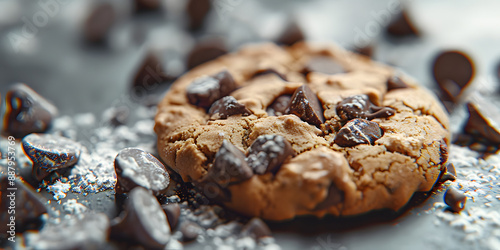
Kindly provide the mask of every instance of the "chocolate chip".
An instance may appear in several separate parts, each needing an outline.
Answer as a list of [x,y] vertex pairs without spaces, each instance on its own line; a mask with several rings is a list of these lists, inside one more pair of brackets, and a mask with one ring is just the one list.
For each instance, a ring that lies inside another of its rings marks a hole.
[[172,203],[168,204],[165,204],[161,206],[167,217],[168,222],[171,230],[174,230],[177,225],[179,221],[179,216],[180,218],[181,211],[180,207],[178,203]]
[[447,163],[444,167],[444,168],[439,179],[440,182],[444,182],[449,180],[452,181],[456,180],[456,175],[454,167],[452,163]]
[[164,165],[159,160],[149,153],[139,148],[125,148],[119,152],[114,161],[114,165],[117,177],[116,188],[116,193],[125,193],[129,192],[136,187],[140,186],[153,192],[153,194],[157,195],[162,191],[166,190],[170,182],[170,177]]
[[444,200],[447,205],[451,207],[449,208],[454,212],[458,212],[462,211],[465,207],[467,197],[461,192],[452,187],[451,187],[446,190],[444,197]]
[[299,117],[304,121],[310,124],[314,125],[318,127],[325,121],[323,113],[323,109],[315,93],[305,84],[298,88],[297,88],[292,97],[290,103],[285,112],[288,114],[293,114]]
[[295,153],[291,145],[283,136],[277,135],[261,135],[253,142],[248,151],[247,161],[249,166],[251,167],[256,174],[264,174],[270,172],[274,174],[276,173],[284,162],[295,155]]
[[468,134],[478,137],[489,142],[497,145],[500,144],[500,110],[494,105],[486,101],[477,100],[466,103],[469,114],[469,116],[464,128],[464,131]]
[[342,147],[350,147],[355,146],[359,144],[372,144],[383,135],[383,132],[377,123],[370,121],[362,119],[353,119],[343,126],[339,131],[336,136],[334,140],[335,143]]
[[418,30],[412,22],[408,15],[407,11],[403,10],[401,13],[397,14],[389,24],[387,28],[387,32],[391,35],[398,37],[411,36],[415,36],[419,35],[419,31]]
[[390,77],[389,78],[387,81],[387,91],[390,91],[396,89],[408,88],[408,86],[399,76],[395,75],[394,75]]
[[116,14],[114,9],[112,5],[107,3],[103,3],[98,5],[93,8],[86,20],[84,24],[84,35],[86,40],[91,43],[101,43],[105,41],[108,35],[108,34],[116,20]]
[[451,101],[456,101],[462,92],[463,89],[466,88],[471,81],[474,75],[474,66],[472,60],[465,53],[458,51],[446,51],[441,53],[434,59],[433,66],[433,76],[445,99]]
[[174,78],[170,76],[164,71],[164,66],[161,61],[156,55],[152,54],[148,54],[143,60],[141,64],[136,71],[135,76],[132,82],[132,91],[137,94],[141,94],[152,90],[159,84],[164,83],[173,79]]
[[346,71],[342,65],[337,62],[332,58],[328,56],[317,56],[312,58],[311,58],[302,71],[303,74],[307,76],[309,73],[314,72],[318,72],[331,75],[345,73]]
[[[0,191],[1,196],[0,205],[0,228],[3,235],[9,231],[20,233],[25,230],[30,229],[35,229],[41,226],[42,222],[40,216],[48,212],[45,206],[46,200],[31,187],[18,179],[12,180],[6,176],[0,178]],[[11,220],[10,216],[14,216],[16,220]],[[13,231],[11,227],[15,228]]]
[[286,26],[285,28],[278,38],[277,37],[276,43],[285,45],[290,46],[296,43],[305,39],[305,37],[302,31],[302,30],[296,21],[289,21]]
[[23,138],[22,143],[23,149],[26,155],[30,158],[33,163],[33,168],[32,172],[34,177],[39,181],[46,177],[53,171],[60,169],[69,167],[75,164],[79,159],[81,151],[81,146],[77,143],[67,138],[61,136],[46,134],[39,134],[33,133]]
[[240,115],[247,116],[253,113],[246,108],[244,104],[239,103],[234,97],[230,96],[226,96],[218,100],[213,103],[208,112],[212,119],[226,119],[230,116],[237,115],[242,114]]
[[187,96],[190,103],[207,109],[217,100],[225,96],[229,95],[232,91],[236,89],[237,85],[229,72],[224,70],[217,74],[213,76],[201,77],[196,79],[188,86],[187,91]]
[[6,96],[6,109],[4,119],[4,133],[19,138],[21,138],[28,134],[45,132],[50,126],[54,117],[57,115],[58,111],[56,107],[33,90],[24,84],[20,83],[12,86]]
[[320,210],[328,208],[332,206],[334,206],[344,201],[344,192],[338,189],[334,183],[330,184],[326,198],[321,202],[316,205],[315,210]]
[[286,109],[290,103],[291,99],[291,96],[289,95],[283,95],[276,98],[276,99],[266,110],[269,116],[280,116],[286,114]]
[[232,183],[244,181],[252,177],[253,173],[251,168],[250,168],[245,160],[245,154],[227,140],[224,140],[221,146],[215,156],[215,160],[211,168],[208,170],[207,177],[210,181],[214,182],[222,186],[225,186]]
[[270,68],[266,69],[257,70],[251,78],[253,78],[264,75],[269,74],[274,74],[280,78],[285,81],[287,81],[286,76],[283,74],[282,74],[274,69]]
[[242,234],[246,236],[249,236],[255,239],[258,239],[266,237],[272,237],[272,233],[268,226],[267,225],[262,219],[255,217],[254,217],[244,226],[242,230]]
[[218,57],[227,53],[227,50],[225,46],[222,41],[216,40],[210,40],[208,41],[204,41],[197,44],[191,51],[188,56],[187,61],[187,65],[188,69],[191,69],[206,62],[210,61]]
[[135,5],[135,11],[138,12],[151,11],[159,9],[161,5],[161,1],[159,0],[136,0],[134,1]]
[[125,210],[119,217],[112,221],[111,233],[111,237],[116,240],[138,243],[148,248],[162,248],[166,245],[170,238],[170,228],[165,214],[157,200],[152,194],[142,187],[135,187],[129,194],[129,198],[126,204]]
[[187,242],[195,240],[201,232],[202,230],[202,228],[198,225],[194,223],[189,221],[186,221],[182,223],[180,227],[180,231],[182,234],[182,240],[183,242]]
[[376,118],[385,118],[391,116],[395,114],[395,110],[391,108],[387,107],[381,107],[377,106],[372,103],[367,95],[355,95],[346,98],[339,103],[336,108],[337,115],[341,118],[342,121],[347,121],[356,118],[368,119],[369,120]]
[[187,4],[186,9],[189,20],[189,29],[193,30],[197,30],[201,28],[203,28],[202,27],[207,15],[211,8],[211,4],[209,0],[189,0]]

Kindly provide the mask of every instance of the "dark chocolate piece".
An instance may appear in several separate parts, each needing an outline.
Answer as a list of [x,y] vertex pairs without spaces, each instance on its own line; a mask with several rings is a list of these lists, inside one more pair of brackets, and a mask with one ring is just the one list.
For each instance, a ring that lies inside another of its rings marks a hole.
[[357,95],[346,98],[339,103],[336,108],[337,115],[341,118],[342,121],[346,121],[351,120],[357,118],[367,119],[369,120],[377,118],[386,118],[395,114],[395,110],[391,108],[387,107],[381,107],[377,106],[372,103],[367,95]]
[[304,121],[310,124],[314,125],[318,127],[325,122],[323,113],[323,109],[319,100],[315,93],[305,84],[298,88],[297,88],[292,97],[289,105],[286,110],[286,114],[293,114],[299,117]]
[[135,5],[135,11],[137,12],[150,11],[157,10],[159,9],[161,5],[161,1],[159,0],[136,0],[134,1]]
[[161,205],[161,206],[167,217],[168,222],[170,226],[171,231],[173,231],[176,227],[179,221],[181,211],[180,207],[178,203],[169,203],[171,204],[167,204]]
[[280,78],[285,81],[287,81],[286,76],[283,74],[282,74],[274,69],[270,68],[266,69],[263,69],[256,71],[252,77],[253,78],[263,75],[270,74],[274,74]]
[[196,79],[188,86],[187,91],[187,96],[190,103],[207,109],[217,100],[223,97],[228,95],[238,87],[231,75],[228,71],[223,71],[213,76],[200,77]]
[[112,221],[111,234],[111,238],[117,240],[138,243],[148,248],[162,249],[168,242],[170,238],[170,228],[165,214],[157,200],[149,191],[141,187],[135,187],[129,194],[129,198],[126,204],[125,211],[117,218]]
[[222,186],[226,186],[229,184],[244,181],[252,177],[253,173],[251,168],[250,168],[245,160],[245,154],[227,140],[224,140],[221,146],[215,156],[215,159],[212,167],[208,170],[207,177],[210,181],[214,182]]
[[79,159],[81,151],[81,145],[65,137],[47,134],[39,134],[33,133],[23,138],[22,143],[23,149],[26,155],[30,158],[33,163],[33,167],[32,171],[33,175],[37,180],[41,180],[50,174],[50,172],[60,169],[69,167],[75,164]]
[[242,114],[240,115],[247,116],[253,113],[246,108],[244,104],[239,103],[234,97],[230,96],[226,96],[218,100],[213,103],[208,112],[212,119],[226,119],[230,116],[237,115]]
[[1,231],[0,235],[6,234],[10,237],[29,229],[36,229],[42,225],[40,215],[47,213],[46,202],[43,197],[39,194],[29,185],[17,179],[9,180],[11,177],[4,176],[0,178],[0,189],[1,193],[0,208],[0,227]]
[[210,0],[189,0],[187,3],[186,9],[189,20],[189,29],[193,30],[197,30],[201,28],[203,28],[202,27],[207,15],[211,8],[211,5]]
[[312,58],[311,58],[302,71],[303,74],[307,76],[310,72],[317,72],[331,75],[345,73],[346,71],[342,65],[334,60],[334,59],[328,56],[316,56]]
[[272,233],[268,226],[267,225],[262,219],[255,217],[254,217],[244,226],[242,230],[242,234],[246,236],[249,236],[255,239],[258,239],[266,237],[272,237]]
[[315,210],[320,210],[328,208],[332,206],[334,206],[344,201],[344,193],[343,191],[338,189],[334,183],[331,183],[328,189],[328,192],[326,198],[321,202],[316,205]]
[[407,12],[408,11],[403,10],[401,13],[397,14],[389,24],[387,28],[388,35],[389,34],[397,37],[412,36],[418,36],[419,32],[411,20]]
[[467,197],[461,192],[452,187],[451,187],[446,190],[444,197],[444,200],[447,205],[451,207],[449,208],[454,212],[458,212],[462,211],[465,207]]
[[445,100],[454,102],[457,101],[463,89],[465,89],[472,80],[475,71],[473,63],[469,56],[460,51],[446,51],[439,54],[433,62],[433,76],[441,91]]
[[125,148],[119,152],[114,161],[114,165],[117,177],[116,185],[115,189],[117,193],[125,193],[129,192],[136,187],[140,186],[153,192],[153,194],[157,195],[162,191],[166,190],[170,182],[170,177],[164,165],[159,160],[149,153],[139,148]]
[[87,18],[84,24],[84,36],[87,41],[91,43],[101,43],[105,41],[107,37],[109,32],[114,24],[116,20],[116,14],[114,8],[111,4],[107,3],[103,3],[94,7]]
[[202,230],[202,228],[198,225],[193,222],[189,221],[184,221],[180,226],[180,230],[182,234],[182,239],[180,239],[184,242],[187,242],[195,240],[201,232]]
[[453,163],[447,163],[445,166],[448,173],[452,174],[453,176],[457,176],[456,171],[456,170]]
[[293,21],[289,21],[283,31],[278,38],[277,37],[276,43],[284,45],[290,46],[296,43],[305,39],[304,32],[303,34],[302,30],[298,24],[294,19]]
[[135,76],[132,82],[132,91],[136,94],[142,94],[149,91],[153,90],[158,85],[174,79],[165,72],[164,67],[160,59],[156,55],[149,53],[143,60],[141,64],[138,68],[136,72]]
[[474,136],[478,136],[485,140],[494,144],[499,145],[500,143],[500,112],[498,108],[494,105],[488,102],[479,100],[475,100],[467,103],[468,113],[469,111],[469,117],[465,125],[464,130],[467,133]]
[[372,144],[383,135],[383,132],[377,123],[368,120],[360,119],[353,119],[343,126],[339,131],[336,136],[334,140],[335,143],[342,147],[350,147],[355,146],[359,144]]
[[447,163],[444,167],[444,168],[441,175],[439,179],[440,182],[444,182],[449,180],[452,181],[456,180],[456,174],[454,166],[452,163]]
[[210,40],[201,42],[195,45],[189,54],[187,60],[187,65],[188,69],[191,69],[206,62],[210,61],[218,57],[227,53],[226,46],[222,43],[224,42],[217,40]]
[[275,100],[266,110],[269,116],[279,116],[284,115],[286,114],[286,110],[291,101],[291,96],[289,95],[282,95],[275,99]]
[[11,135],[17,138],[21,138],[31,133],[38,133],[45,132],[50,126],[54,117],[56,116],[58,112],[57,108],[26,85],[19,82],[11,87],[6,96],[6,108],[3,127],[4,133]]
[[399,76],[395,75],[394,75],[390,77],[389,78],[387,81],[387,91],[390,91],[396,89],[408,88],[408,86]]
[[247,159],[248,164],[253,170],[257,174],[264,174],[270,172],[274,174],[276,173],[284,162],[295,155],[295,153],[290,143],[283,136],[277,135],[261,135],[254,141],[248,150],[248,154]]
[[368,45],[360,47],[356,47],[354,50],[354,52],[365,56],[371,58],[373,57],[374,49],[373,45],[369,44]]

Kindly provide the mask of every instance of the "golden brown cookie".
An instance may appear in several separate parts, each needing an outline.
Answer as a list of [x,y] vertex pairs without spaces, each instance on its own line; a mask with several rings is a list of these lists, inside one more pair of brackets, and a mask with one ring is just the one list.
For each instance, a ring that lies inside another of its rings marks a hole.
[[155,130],[158,135],[158,148],[162,159],[188,182],[192,182],[209,198],[245,215],[256,216],[271,220],[282,220],[305,214],[342,216],[355,215],[383,208],[398,210],[406,204],[415,192],[428,191],[433,187],[447,159],[447,145],[449,141],[448,119],[442,107],[434,96],[407,77],[396,73],[393,68],[373,62],[369,58],[346,51],[332,45],[315,45],[307,43],[298,43],[291,47],[279,47],[272,44],[252,45],[195,68],[175,82],[158,107]]

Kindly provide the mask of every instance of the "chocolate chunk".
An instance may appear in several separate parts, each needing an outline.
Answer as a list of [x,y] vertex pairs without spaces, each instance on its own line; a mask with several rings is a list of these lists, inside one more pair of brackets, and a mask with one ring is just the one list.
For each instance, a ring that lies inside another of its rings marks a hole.
[[359,54],[366,56],[370,58],[372,58],[374,50],[374,47],[371,45],[365,45],[367,46],[357,47],[356,47],[354,51]]
[[385,118],[391,116],[395,114],[395,110],[391,108],[387,107],[381,107],[377,106],[372,103],[367,95],[355,95],[344,99],[337,105],[336,110],[337,114],[341,119],[343,121],[347,121],[356,118],[368,119],[369,120],[376,118]]
[[247,161],[249,166],[251,167],[256,174],[264,174],[270,172],[274,174],[276,173],[284,162],[295,155],[295,153],[291,145],[283,136],[277,135],[261,135],[253,142],[248,151]]
[[343,126],[339,131],[336,136],[334,140],[335,143],[342,147],[350,147],[355,146],[359,144],[372,144],[383,135],[383,132],[377,123],[370,121],[362,119],[353,119]]
[[92,10],[86,20],[84,24],[84,36],[87,41],[91,43],[101,43],[105,41],[107,37],[109,32],[114,24],[116,20],[116,14],[114,9],[112,5],[107,3],[103,3],[96,6]]
[[246,108],[244,104],[239,103],[234,97],[230,96],[226,96],[218,100],[213,103],[208,112],[212,119],[226,119],[230,116],[237,115],[242,114],[240,115],[247,116],[253,113]]
[[454,176],[457,176],[456,171],[456,170],[453,163],[448,163],[444,166],[446,167],[446,171]]
[[187,61],[187,65],[188,69],[191,69],[206,62],[210,61],[218,57],[227,53],[227,50],[225,46],[222,41],[216,40],[210,40],[208,41],[204,41],[197,44],[191,51],[188,56]]
[[181,211],[180,207],[178,203],[171,203],[169,204],[165,204],[161,206],[167,217],[168,222],[170,226],[170,229],[173,230],[175,229],[179,221],[179,216],[180,218]]
[[30,237],[26,237],[29,246],[36,246],[35,249],[107,249],[107,240],[109,227],[110,223],[108,217],[102,213],[95,214],[91,213],[82,213],[77,216],[73,216],[63,219],[60,224],[51,223],[47,223],[39,233],[30,234]]
[[229,72],[224,70],[217,74],[213,76],[201,77],[196,79],[188,86],[187,91],[187,96],[190,103],[207,109],[217,100],[223,97],[228,95],[237,88],[237,86],[234,80]]
[[208,170],[207,177],[209,180],[223,186],[233,183],[244,181],[252,177],[253,173],[251,168],[250,168],[245,160],[245,154],[227,140],[224,140],[221,146],[215,156],[215,159],[212,167]]
[[156,195],[167,189],[170,182],[170,177],[164,165],[159,160],[149,153],[139,148],[125,148],[119,152],[114,161],[114,165],[117,177],[116,188],[116,193],[126,193],[139,186],[152,191]]
[[267,225],[262,219],[255,217],[254,217],[244,226],[242,230],[242,234],[246,236],[249,236],[255,239],[258,239],[266,237],[272,237],[272,233],[268,226]]
[[465,207],[467,197],[461,192],[452,187],[451,187],[446,190],[444,197],[444,200],[447,205],[451,207],[449,208],[454,212],[458,212],[462,211]]
[[390,77],[389,78],[387,81],[387,91],[390,91],[396,89],[408,88],[408,86],[399,76],[395,75],[394,75]]
[[189,221],[186,221],[182,223],[180,227],[180,230],[182,234],[182,240],[183,242],[187,242],[195,240],[201,232],[202,230],[202,228],[198,225],[194,223]]
[[60,169],[69,167],[75,164],[79,159],[81,151],[81,145],[71,140],[61,136],[46,134],[39,134],[33,133],[23,138],[22,143],[23,149],[26,155],[30,158],[33,163],[33,168],[32,172],[34,177],[39,181],[46,177],[53,171]]
[[286,110],[291,101],[291,96],[289,95],[282,95],[277,98],[276,99],[266,110],[269,116],[280,116],[286,114]]
[[164,67],[160,59],[156,55],[152,54],[148,54],[143,60],[141,64],[137,70],[134,78],[132,82],[132,91],[137,94],[141,94],[152,90],[159,84],[161,84],[174,79],[165,72]]
[[138,243],[148,248],[162,248],[166,245],[170,238],[170,228],[165,214],[157,200],[152,194],[142,187],[135,187],[129,194],[129,198],[126,205],[125,210],[119,217],[112,221],[111,233],[111,237],[116,240]]
[[134,1],[135,5],[135,11],[138,12],[150,11],[157,10],[159,9],[161,5],[161,1],[159,0],[136,0]]
[[328,56],[318,56],[311,58],[302,71],[303,74],[307,76],[310,72],[318,72],[331,75],[345,73],[346,71],[342,65],[337,62],[332,58]]
[[283,74],[282,74],[274,69],[270,68],[266,69],[257,70],[251,78],[253,78],[264,75],[269,74],[274,74],[282,79],[282,80],[287,81],[286,76]]
[[278,38],[277,37],[276,43],[284,45],[290,46],[296,43],[305,39],[305,37],[302,31],[302,30],[296,21],[289,21],[285,28]]
[[186,9],[189,20],[189,29],[193,30],[197,30],[201,28],[203,28],[202,27],[207,15],[211,8],[211,4],[209,0],[189,0],[187,4]]
[[447,163],[444,167],[444,168],[441,175],[439,179],[440,182],[444,182],[449,180],[452,181],[456,180],[456,174],[454,166],[452,163]]
[[45,132],[50,126],[54,117],[56,116],[58,112],[57,108],[26,85],[21,83],[12,86],[6,96],[6,109],[4,119],[4,133],[11,135],[17,138],[21,138],[28,134]]
[[500,112],[498,108],[494,105],[486,101],[478,99],[471,102],[468,102],[467,105],[469,116],[464,128],[465,133],[481,138],[496,145],[500,144]]
[[332,206],[334,206],[344,201],[344,192],[338,189],[334,183],[330,184],[326,198],[321,202],[316,205],[315,210],[320,210],[328,208]]
[[446,51],[439,54],[435,59],[433,63],[433,76],[445,99],[445,100],[456,102],[465,87],[466,88],[473,78],[475,70],[472,60],[465,53],[458,51]]
[[397,14],[389,24],[387,28],[388,35],[389,34],[397,37],[412,36],[418,36],[419,32],[411,20],[407,12],[408,11],[403,10],[401,13]]
[[314,125],[318,127],[325,121],[323,113],[323,109],[319,100],[314,92],[305,84],[298,88],[297,88],[292,97],[290,103],[285,112],[288,114],[293,114],[299,117],[304,121],[310,124]]
[[[39,194],[31,187],[25,183],[17,179],[11,180],[6,175],[0,178],[0,191],[1,196],[0,205],[0,227],[1,231],[0,235],[5,234],[12,234],[7,231],[12,231],[13,234],[21,232],[28,229],[35,229],[41,226],[42,222],[40,216],[48,212],[45,206],[46,202],[40,194]],[[11,216],[15,217],[15,220],[11,220]],[[12,235],[7,236],[11,237]]]

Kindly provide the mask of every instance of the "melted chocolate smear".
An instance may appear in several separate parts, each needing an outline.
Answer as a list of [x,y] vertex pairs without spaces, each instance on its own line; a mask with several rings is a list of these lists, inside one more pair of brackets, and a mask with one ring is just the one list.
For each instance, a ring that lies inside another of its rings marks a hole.
[[391,116],[395,114],[395,110],[391,108],[387,107],[380,107],[373,104],[369,99],[368,95],[357,95],[346,98],[339,103],[336,109],[337,115],[344,121],[353,120],[351,119],[359,118],[371,120],[377,118],[386,118]]

